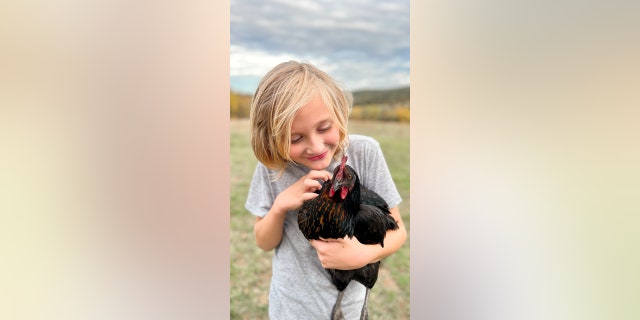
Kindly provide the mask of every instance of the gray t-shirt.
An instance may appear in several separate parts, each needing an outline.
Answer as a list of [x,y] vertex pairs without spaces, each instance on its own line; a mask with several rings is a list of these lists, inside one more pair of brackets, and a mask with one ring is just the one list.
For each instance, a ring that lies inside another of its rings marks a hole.
[[[294,320],[315,319],[328,319],[337,297],[338,291],[331,282],[328,272],[322,267],[315,250],[304,237],[298,227],[297,218],[297,210],[288,212],[284,222],[283,238],[275,250],[272,263],[272,275],[269,299],[269,319],[289,319]],[[346,151],[348,158],[347,164],[351,165],[359,175],[361,184],[377,193],[386,200],[390,208],[397,206],[402,200],[394,184],[378,142],[370,137],[358,135],[349,135],[350,142]],[[304,166],[291,163],[287,166],[283,174],[279,179],[272,181],[276,173],[258,162],[253,178],[245,207],[254,215],[264,217],[271,207],[277,195],[310,171]],[[361,309],[364,301],[365,286],[353,280],[345,290],[342,306],[345,319],[359,319]],[[331,172],[340,161],[332,161],[327,171]]]

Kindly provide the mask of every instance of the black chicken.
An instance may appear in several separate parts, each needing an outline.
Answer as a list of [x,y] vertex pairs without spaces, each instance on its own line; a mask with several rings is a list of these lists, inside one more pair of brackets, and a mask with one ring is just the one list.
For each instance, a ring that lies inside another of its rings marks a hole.
[[[387,230],[398,229],[398,224],[390,214],[387,203],[377,194],[361,185],[359,178],[354,169],[346,164],[347,156],[343,156],[340,166],[335,168],[333,178],[324,183],[318,197],[305,202],[299,211],[298,216],[299,229],[307,239],[355,237],[363,244],[379,244],[384,248],[384,240]],[[325,269],[329,272],[333,283],[340,292],[333,308],[331,318],[332,320],[343,319],[341,308],[341,303],[345,288],[351,280],[355,280],[363,284],[366,288],[366,293],[360,319],[368,319],[368,299],[370,290],[377,281],[380,261],[366,265],[360,269],[348,270]]]

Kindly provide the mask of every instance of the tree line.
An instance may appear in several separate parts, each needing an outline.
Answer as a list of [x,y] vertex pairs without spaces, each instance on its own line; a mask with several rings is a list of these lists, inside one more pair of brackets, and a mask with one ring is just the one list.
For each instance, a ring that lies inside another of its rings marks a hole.
[[[354,105],[349,119],[364,120],[389,121],[409,122],[410,118],[410,91],[409,87],[403,87],[401,88],[382,90],[362,90],[353,92]],[[251,95],[238,93],[230,91],[230,114],[231,118],[248,118],[251,100]]]

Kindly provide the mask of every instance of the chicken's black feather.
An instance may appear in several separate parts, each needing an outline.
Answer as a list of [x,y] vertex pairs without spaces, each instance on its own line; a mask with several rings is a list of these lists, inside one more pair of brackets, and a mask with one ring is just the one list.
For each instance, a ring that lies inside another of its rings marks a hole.
[[[344,157],[341,165],[334,170],[333,178],[325,182],[317,197],[304,203],[298,214],[298,222],[300,230],[307,239],[356,237],[360,243],[373,245],[379,244],[384,248],[384,239],[387,231],[398,229],[398,224],[391,215],[387,203],[377,193],[362,186],[358,176],[354,169],[346,164],[346,157]],[[340,292],[332,314],[332,319],[337,318],[336,314],[341,314],[339,308],[343,291],[351,280],[360,281],[367,289],[367,294],[360,319],[367,319],[367,303],[369,290],[374,286],[377,280],[380,263],[379,261],[354,270],[345,270],[327,269],[331,277],[333,283]]]

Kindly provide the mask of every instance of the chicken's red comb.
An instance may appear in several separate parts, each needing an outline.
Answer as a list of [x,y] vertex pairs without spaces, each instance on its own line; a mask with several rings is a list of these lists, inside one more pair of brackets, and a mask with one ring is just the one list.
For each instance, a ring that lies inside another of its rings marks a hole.
[[348,158],[345,154],[342,158],[339,170],[338,171],[336,179],[340,180],[341,179],[342,179],[343,174],[345,165]]

